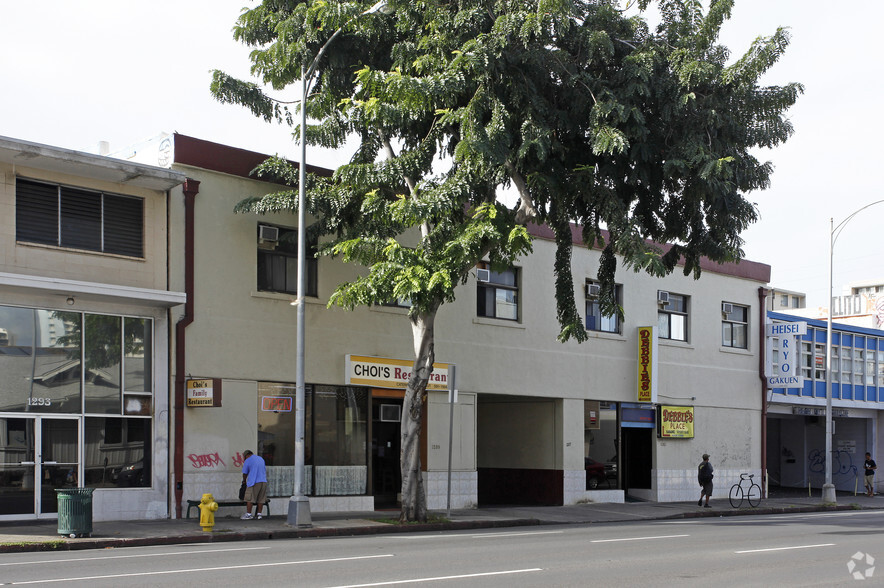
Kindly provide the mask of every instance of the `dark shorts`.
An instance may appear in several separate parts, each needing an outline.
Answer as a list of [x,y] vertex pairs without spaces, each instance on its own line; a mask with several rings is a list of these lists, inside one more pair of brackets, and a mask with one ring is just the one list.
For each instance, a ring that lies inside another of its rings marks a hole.
[[247,502],[258,503],[262,503],[266,501],[267,482],[259,482],[254,485],[247,488],[245,493],[244,500]]
[[710,481],[702,484],[703,494],[707,496],[711,496],[713,489],[713,483],[714,482]]

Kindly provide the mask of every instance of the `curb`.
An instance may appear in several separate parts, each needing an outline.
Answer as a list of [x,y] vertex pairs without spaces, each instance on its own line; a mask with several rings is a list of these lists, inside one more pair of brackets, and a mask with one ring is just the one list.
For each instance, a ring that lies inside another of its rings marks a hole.
[[583,520],[564,522],[559,520],[525,519],[478,520],[453,521],[440,523],[421,523],[405,525],[379,525],[348,527],[323,527],[300,529],[291,528],[268,531],[190,533],[181,535],[118,539],[86,538],[70,540],[60,537],[56,540],[13,543],[0,546],[0,553],[51,552],[165,545],[179,545],[201,543],[220,543],[261,540],[364,536],[371,535],[520,527],[547,525],[588,524],[633,522],[652,520],[667,520],[795,513],[864,510],[881,510],[877,508],[865,508],[855,504],[844,505],[744,508],[739,509],[690,511],[662,516],[599,521]]

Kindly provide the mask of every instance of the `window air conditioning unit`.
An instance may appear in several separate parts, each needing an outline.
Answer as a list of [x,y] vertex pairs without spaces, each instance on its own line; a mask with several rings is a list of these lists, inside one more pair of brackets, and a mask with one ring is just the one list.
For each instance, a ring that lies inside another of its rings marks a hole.
[[585,287],[586,296],[592,298],[598,297],[600,293],[600,284],[586,284]]
[[477,268],[476,272],[477,282],[490,282],[490,270],[486,269],[479,269]]
[[733,304],[723,302],[722,305],[722,313],[725,314],[729,314],[733,312]]
[[259,240],[263,242],[277,242],[279,237],[279,228],[266,225],[259,225]]
[[658,290],[657,295],[657,300],[659,304],[668,304],[669,302],[669,292],[665,291]]
[[397,405],[383,404],[380,407],[380,422],[401,422],[401,406]]

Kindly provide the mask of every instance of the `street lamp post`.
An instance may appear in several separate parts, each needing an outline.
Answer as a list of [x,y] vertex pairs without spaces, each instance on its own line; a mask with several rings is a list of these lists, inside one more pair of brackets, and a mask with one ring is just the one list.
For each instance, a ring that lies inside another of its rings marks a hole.
[[296,416],[295,439],[295,471],[293,493],[288,504],[287,524],[299,527],[308,527],[312,525],[309,501],[303,493],[303,483],[305,476],[304,450],[305,426],[305,313],[304,296],[306,288],[306,226],[305,213],[306,191],[306,152],[307,96],[320,59],[331,44],[348,25],[361,16],[383,10],[386,5],[386,0],[381,0],[368,9],[352,18],[336,30],[320,49],[307,69],[302,69],[301,123],[300,130],[300,151],[298,205],[297,278],[297,295],[295,303],[297,307],[296,362],[296,395],[295,404]]
[[833,379],[832,375],[833,367],[831,363],[832,353],[833,307],[832,301],[833,281],[833,252],[835,242],[847,223],[862,211],[874,205],[884,202],[883,199],[868,204],[853,212],[836,226],[834,226],[833,220],[830,216],[829,245],[828,291],[829,298],[828,307],[826,350],[826,423],[825,432],[826,440],[825,449],[826,453],[825,474],[825,482],[822,489],[822,501],[826,503],[836,503],[835,487],[833,483],[833,456],[832,443],[833,439],[832,402],[833,391],[832,386]]

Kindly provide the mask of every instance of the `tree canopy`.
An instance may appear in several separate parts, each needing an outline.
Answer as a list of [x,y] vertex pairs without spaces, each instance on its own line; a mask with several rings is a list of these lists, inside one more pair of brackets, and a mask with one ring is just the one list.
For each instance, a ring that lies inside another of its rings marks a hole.
[[[685,273],[699,276],[702,256],[717,262],[737,261],[743,256],[741,232],[758,217],[746,194],[768,186],[773,167],[755,157],[755,148],[779,145],[793,132],[785,113],[802,91],[800,84],[760,87],[759,79],[785,51],[789,37],[784,28],[757,39],[745,54],[731,63],[729,50],[717,43],[720,27],[730,16],[734,0],[711,0],[706,11],[699,0],[658,0],[661,22],[653,30],[641,13],[633,14],[614,0],[388,0],[385,11],[367,14],[368,2],[328,0],[266,0],[241,15],[233,35],[251,48],[252,71],[260,85],[215,72],[211,91],[220,101],[241,104],[265,120],[297,125],[289,108],[271,95],[297,82],[332,34],[342,31],[319,61],[306,110],[315,123],[307,129],[308,143],[335,148],[354,136],[359,144],[350,162],[336,170],[332,178],[310,177],[308,207],[316,222],[310,229],[323,237],[321,251],[367,267],[368,271],[337,288],[329,303],[346,307],[409,299],[416,340],[416,365],[432,367],[432,319],[440,305],[451,300],[478,261],[504,267],[531,250],[527,222],[547,223],[556,234],[555,293],[561,340],[586,338],[571,272],[572,222],[580,226],[585,245],[602,248],[598,275],[604,314],[621,314],[613,292],[618,259],[629,269],[663,276],[682,262]],[[238,211],[268,212],[295,209],[295,192],[283,192],[239,203]],[[298,170],[277,157],[261,166],[261,171],[295,184]],[[519,201],[509,208],[497,199],[501,188],[515,189]],[[431,331],[428,345],[420,342],[422,324]],[[639,0],[638,8],[645,10],[652,0]],[[672,245],[666,251],[653,243]]]

